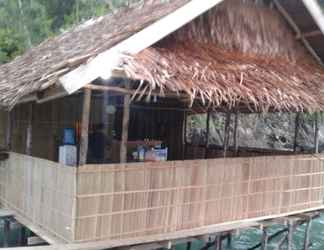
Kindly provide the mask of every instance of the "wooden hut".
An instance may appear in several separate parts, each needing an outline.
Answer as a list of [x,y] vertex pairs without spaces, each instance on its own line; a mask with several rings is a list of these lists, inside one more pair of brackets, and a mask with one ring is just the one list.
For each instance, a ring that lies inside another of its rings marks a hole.
[[[318,125],[315,130],[314,149],[310,154],[297,154],[296,145],[289,151],[240,149],[237,139],[238,114],[280,112],[298,113],[305,112],[321,112],[324,108],[324,74],[320,57],[324,55],[314,50],[306,38],[314,35],[302,33],[285,8],[285,3],[292,10],[302,7],[294,1],[265,1],[261,5],[260,1],[175,0],[170,2],[147,4],[92,20],[57,37],[51,38],[10,63],[0,66],[0,105],[8,111],[1,114],[3,146],[11,151],[8,159],[0,163],[0,202],[16,212],[16,218],[52,242],[73,242],[104,241],[108,247],[197,235],[214,228],[323,208],[324,176],[323,156],[318,153]],[[65,128],[74,128],[78,153],[78,166],[65,166],[58,162],[62,133]],[[110,140],[105,146],[103,162],[89,162],[89,134],[98,123],[103,123],[105,136]],[[186,143],[189,114],[206,114],[206,121],[202,143],[193,146]],[[225,114],[222,145],[213,146],[210,140],[212,118],[220,112]],[[154,147],[163,143],[168,149],[168,159],[154,155]],[[137,146],[146,146],[151,155],[142,159]],[[321,33],[317,31],[319,39],[323,39]],[[314,22],[306,12],[306,18]]]

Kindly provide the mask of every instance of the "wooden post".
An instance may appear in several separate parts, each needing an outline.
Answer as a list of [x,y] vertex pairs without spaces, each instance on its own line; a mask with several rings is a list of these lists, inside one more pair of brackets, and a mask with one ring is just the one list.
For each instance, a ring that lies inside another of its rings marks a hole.
[[206,139],[205,150],[205,159],[209,158],[208,157],[209,146],[209,142],[210,126],[210,111],[207,112],[206,128],[206,136],[205,141]]
[[267,250],[268,248],[268,236],[267,232],[265,228],[263,228],[262,233],[261,248],[261,250]]
[[222,235],[220,234],[218,234],[215,239],[215,250],[221,250],[222,248]]
[[224,143],[223,148],[224,154],[224,158],[226,158],[228,149],[230,133],[230,127],[231,113],[228,111],[226,114],[225,126],[224,137]]
[[233,137],[234,151],[236,157],[238,154],[238,121],[239,115],[238,111],[236,111],[235,116],[234,131]]
[[296,114],[295,123],[295,128],[294,141],[294,145],[293,150],[296,154],[298,143],[298,137],[299,131],[300,117],[300,113],[298,113]]
[[25,226],[21,225],[20,226],[18,234],[18,242],[19,246],[26,246],[27,244],[27,235]]
[[10,239],[10,219],[4,219],[3,236],[3,247],[5,248],[9,247]]
[[309,241],[311,226],[312,222],[312,218],[308,218],[310,219],[307,221],[305,233],[304,244],[304,250],[308,250],[309,248]]
[[191,250],[192,242],[190,241],[188,242],[187,243],[186,250]]
[[85,165],[87,161],[88,147],[88,143],[89,123],[90,118],[91,100],[91,93],[92,93],[90,89],[85,89],[84,92],[83,104],[82,115],[81,133],[80,144],[79,164],[80,166]]
[[28,155],[32,155],[32,131],[33,125],[32,127],[33,121],[33,113],[34,106],[32,102],[28,107],[28,118],[27,122],[26,137],[26,144],[25,153]]
[[314,133],[315,131],[314,142],[314,153],[317,154],[319,153],[319,114],[317,111],[315,114],[315,122],[314,120],[315,125],[315,129]]
[[130,110],[130,106],[131,96],[128,94],[127,93],[124,97],[123,115],[122,130],[122,135],[120,149],[120,163],[126,163],[127,161],[127,150],[128,134],[129,120]]
[[5,141],[6,145],[6,149],[9,151],[11,150],[12,144],[12,112],[10,111],[7,112],[7,116],[6,133],[6,143]]
[[184,119],[183,134],[183,151],[182,160],[185,160],[186,159],[187,149],[187,137],[186,139],[187,133],[187,111],[184,111]]
[[294,223],[291,221],[289,221],[288,224],[288,234],[287,238],[288,244],[288,248],[287,248],[288,250],[292,250],[293,239]]

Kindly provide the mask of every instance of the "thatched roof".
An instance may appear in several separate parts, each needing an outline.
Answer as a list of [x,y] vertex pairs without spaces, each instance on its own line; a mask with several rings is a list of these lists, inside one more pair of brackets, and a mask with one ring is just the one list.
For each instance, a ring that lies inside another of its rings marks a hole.
[[228,0],[220,6],[210,11],[162,41],[157,45],[147,49],[132,58],[126,58],[124,67],[127,73],[131,78],[142,79],[149,82],[149,91],[155,90],[184,92],[191,96],[192,100],[197,97],[206,102],[210,102],[216,105],[224,105],[231,107],[243,104],[254,110],[266,111],[270,108],[278,110],[306,110],[311,111],[324,109],[324,72],[303,48],[281,17],[273,10],[262,6],[235,0]]
[[15,105],[19,100],[22,97],[39,90],[44,89],[56,83],[59,77],[106,50],[175,10],[190,0],[183,0],[161,1],[156,0],[144,5],[136,6],[130,9],[124,9],[90,21],[58,36],[47,40],[41,44],[9,63],[4,65],[0,65],[0,106],[6,107]]
[[[224,4],[212,10],[153,46],[136,55],[128,55],[124,58],[122,66],[131,79],[145,80],[145,84],[140,85],[141,90],[175,91],[188,94],[192,100],[197,97],[203,101],[231,107],[243,104],[254,110],[267,110],[271,108],[279,110],[324,110],[324,98],[322,92],[324,82],[323,71],[310,57],[297,40],[282,18],[276,11],[259,5],[254,5],[252,0],[226,0]],[[10,63],[0,66],[0,106],[12,107],[24,96],[47,88],[55,84],[60,77],[112,47],[187,3],[190,0],[173,0],[161,2],[157,0],[141,8],[128,9],[93,20],[59,36],[48,40]]]

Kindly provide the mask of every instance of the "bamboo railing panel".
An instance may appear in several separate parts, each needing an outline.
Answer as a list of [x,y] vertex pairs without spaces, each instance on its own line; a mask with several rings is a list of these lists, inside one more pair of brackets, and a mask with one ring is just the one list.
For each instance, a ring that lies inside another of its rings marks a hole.
[[92,165],[76,168],[63,166],[56,163],[27,156],[11,153],[8,160],[0,162],[0,202],[17,213],[22,218],[29,223],[36,226],[45,232],[67,242],[80,242],[102,240],[125,240],[153,235],[157,240],[167,234],[178,233],[183,230],[189,230],[203,228],[209,225],[221,225],[280,216],[312,209],[323,208],[324,184],[324,157],[320,155],[308,155],[252,157],[150,163],[141,163],[106,165]]
[[117,165],[102,165],[86,166],[79,168],[77,176],[77,189],[75,223],[75,241],[87,241],[107,239],[123,239],[151,235],[156,235],[201,227],[214,224],[228,223],[252,218],[269,217],[323,206],[324,184],[324,163],[320,156],[293,156],[276,156],[245,158],[234,158],[154,163],[140,163]]
[[63,166],[57,163],[14,153],[10,153],[10,156],[8,160],[0,162],[0,200],[3,205],[15,211],[16,214],[21,217],[27,222],[41,229],[50,235],[55,237],[64,242],[71,242],[73,239],[73,228],[72,228],[75,191],[75,183],[76,169],[74,168]]

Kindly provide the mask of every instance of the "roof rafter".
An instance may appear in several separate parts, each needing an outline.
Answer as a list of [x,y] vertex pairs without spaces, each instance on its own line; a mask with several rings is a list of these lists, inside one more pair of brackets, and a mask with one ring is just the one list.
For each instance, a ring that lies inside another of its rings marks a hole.
[[[291,17],[287,11],[281,4],[278,0],[273,0],[273,2],[275,6],[281,15],[283,16],[294,31],[295,32],[297,37],[300,37],[301,42],[303,43],[305,47],[318,63],[322,66],[324,66],[324,64],[320,57],[317,54],[310,44],[305,38],[300,30],[298,26],[295,22]],[[310,0],[306,0],[308,1]]]
[[319,30],[315,30],[313,31],[305,32],[298,35],[296,35],[296,39],[298,40],[303,38],[307,38],[323,35],[323,33]]

